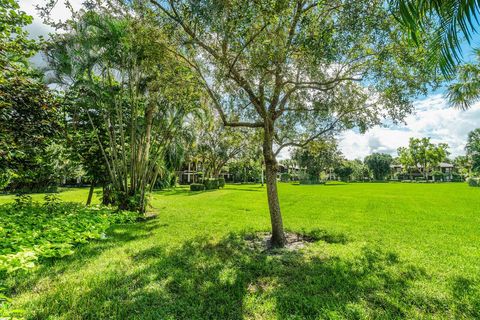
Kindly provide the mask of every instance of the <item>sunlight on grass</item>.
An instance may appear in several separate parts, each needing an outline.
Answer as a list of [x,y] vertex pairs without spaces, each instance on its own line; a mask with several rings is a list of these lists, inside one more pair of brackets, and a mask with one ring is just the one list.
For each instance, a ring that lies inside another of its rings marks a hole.
[[[191,193],[185,188],[156,192],[151,199],[152,210],[158,213],[157,219],[142,223],[111,227],[107,239],[79,248],[75,256],[49,262],[34,274],[9,279],[8,286],[16,289],[15,306],[26,310],[28,319],[98,319],[103,318],[170,319],[347,318],[358,319],[381,318],[480,318],[480,215],[479,190],[460,184],[352,184],[329,186],[308,186],[280,184],[280,196],[286,229],[298,232],[308,232],[317,229],[318,240],[299,251],[270,254],[250,249],[243,239],[247,233],[270,230],[265,189],[257,185],[229,185],[225,189],[212,192]],[[77,189],[64,192],[61,197],[83,201],[88,190]]]

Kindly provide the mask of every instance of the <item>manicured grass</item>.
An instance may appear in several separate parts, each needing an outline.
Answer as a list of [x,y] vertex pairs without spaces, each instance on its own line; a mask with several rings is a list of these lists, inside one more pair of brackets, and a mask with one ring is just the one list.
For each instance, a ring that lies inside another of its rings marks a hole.
[[[14,295],[14,306],[25,310],[28,319],[244,319],[306,319],[434,318],[443,319],[480,318],[480,188],[472,188],[460,183],[442,184],[343,184],[320,186],[307,186],[280,184],[279,189],[285,227],[290,230],[298,232],[320,229],[330,236],[296,252],[265,253],[251,250],[243,240],[247,233],[270,230],[265,188],[255,185],[229,185],[223,190],[193,193],[184,188],[154,193],[151,211],[158,213],[157,219],[131,225],[118,225],[111,228],[107,239],[83,246],[74,256],[49,262],[32,275],[19,276],[9,279],[7,284]],[[85,201],[88,189],[66,190],[62,195],[63,199]],[[0,201],[8,201],[9,197],[3,196]]]

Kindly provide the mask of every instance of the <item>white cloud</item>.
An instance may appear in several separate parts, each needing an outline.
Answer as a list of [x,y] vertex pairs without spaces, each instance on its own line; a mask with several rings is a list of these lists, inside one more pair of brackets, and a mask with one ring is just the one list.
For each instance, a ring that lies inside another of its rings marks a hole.
[[[46,4],[46,0],[20,0],[19,3],[20,9],[33,17],[33,22],[25,28],[28,32],[30,37],[37,40],[41,36],[48,38],[49,33],[54,33],[55,29],[52,27],[43,23],[43,19],[40,17],[36,8],[38,6],[42,7]],[[51,11],[50,13],[52,21],[58,22],[68,20],[71,16],[71,12],[63,2],[59,1]],[[38,67],[42,67],[46,64],[41,52],[32,57],[31,62]],[[74,0],[70,2],[74,10],[79,10],[82,5],[82,0]]]
[[448,106],[446,101],[441,94],[435,94],[414,103],[415,109],[415,113],[407,117],[405,125],[401,125],[385,127],[376,126],[363,134],[350,130],[342,134],[340,138],[340,147],[345,156],[350,159],[358,158],[362,159],[367,155],[373,152],[381,152],[388,153],[395,156],[397,148],[403,146],[407,146],[409,138],[414,137],[431,137],[433,143],[449,143],[451,155],[453,157],[464,154],[464,148],[468,134],[472,130],[480,126],[480,103],[475,104],[470,110],[466,111],[457,110]]
[[[25,28],[29,32],[31,37],[36,38],[40,36],[47,37],[49,33],[54,32],[54,28],[44,24],[42,19],[39,15],[36,9],[37,5],[41,7],[45,5],[47,1],[45,0],[20,0],[19,3],[20,9],[33,17],[33,23]],[[51,11],[51,18],[56,22],[68,20],[71,16],[71,13],[63,1],[59,1]],[[82,0],[74,0],[70,2],[74,10],[79,10],[82,5]]]

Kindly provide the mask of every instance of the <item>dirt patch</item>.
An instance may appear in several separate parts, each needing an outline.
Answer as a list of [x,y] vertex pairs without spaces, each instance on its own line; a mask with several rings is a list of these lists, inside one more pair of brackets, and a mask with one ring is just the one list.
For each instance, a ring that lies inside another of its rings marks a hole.
[[285,232],[287,243],[284,248],[276,248],[272,247],[270,242],[271,234],[267,232],[263,232],[250,235],[245,237],[245,240],[249,248],[253,250],[263,251],[270,251],[272,252],[281,250],[282,251],[296,251],[305,247],[310,243],[317,241],[318,240],[314,238],[303,234],[291,232]]
[[152,213],[148,213],[142,216],[137,217],[137,222],[143,222],[155,219],[157,218],[157,214]]

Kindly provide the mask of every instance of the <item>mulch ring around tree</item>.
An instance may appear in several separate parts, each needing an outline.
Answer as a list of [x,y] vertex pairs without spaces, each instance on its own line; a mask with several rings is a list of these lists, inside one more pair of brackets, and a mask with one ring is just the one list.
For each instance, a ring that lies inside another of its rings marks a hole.
[[283,251],[296,251],[306,247],[311,243],[318,241],[318,239],[303,234],[292,232],[285,232],[285,235],[287,242],[284,248],[278,248],[272,247],[271,242],[271,233],[267,232],[258,232],[258,233],[247,235],[244,239],[250,249],[257,251],[272,253],[279,253]]

